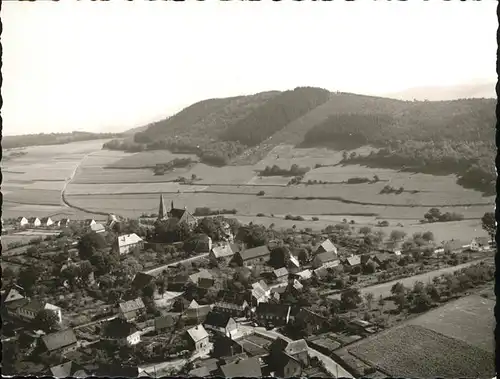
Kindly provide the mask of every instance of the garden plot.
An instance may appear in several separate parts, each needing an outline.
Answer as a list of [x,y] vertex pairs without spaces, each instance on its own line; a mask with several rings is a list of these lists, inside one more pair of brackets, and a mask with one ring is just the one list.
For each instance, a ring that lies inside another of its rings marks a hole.
[[424,378],[439,377],[451,378],[456,377],[471,377],[490,378],[494,376],[495,371],[493,354],[471,346],[463,342],[415,325],[407,325],[393,328],[357,343],[353,346],[347,348],[348,352],[357,358],[369,363],[392,377],[420,377]]

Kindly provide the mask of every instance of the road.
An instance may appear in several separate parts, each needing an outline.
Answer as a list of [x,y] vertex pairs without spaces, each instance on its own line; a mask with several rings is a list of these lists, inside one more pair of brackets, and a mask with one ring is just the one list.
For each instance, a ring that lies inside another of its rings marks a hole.
[[205,253],[198,255],[179,261],[172,263],[171,263],[143,272],[150,275],[157,275],[163,271],[164,270],[170,267],[174,267],[178,265],[178,264],[182,264],[188,262],[189,262],[203,258],[208,256],[208,253]]
[[[415,282],[420,281],[424,283],[428,283],[434,278],[447,273],[452,273],[458,270],[477,264],[481,261],[486,260],[490,258],[485,258],[485,259],[473,261],[455,266],[448,267],[418,275],[413,276],[392,281],[368,287],[360,288],[361,295],[368,293],[373,293],[375,299],[377,299],[381,296],[385,298],[391,296],[391,287],[398,282],[401,282],[405,287],[412,288]],[[340,293],[327,297],[331,299],[340,299]]]
[[66,181],[61,191],[61,204],[66,207],[68,208],[72,208],[65,200],[65,192],[68,184],[70,184],[80,166],[87,157],[93,153],[88,153],[81,159],[75,168],[70,176]]
[[[325,355],[310,347],[308,347],[308,352],[310,356],[315,357],[322,361],[329,375],[331,375],[335,378],[354,378],[354,376],[348,372],[341,366],[332,359]],[[266,330],[265,328],[259,327],[244,326],[244,328],[252,328],[255,333],[267,337],[274,339],[280,337],[284,339],[285,341],[289,342],[293,341],[291,339],[274,330]]]

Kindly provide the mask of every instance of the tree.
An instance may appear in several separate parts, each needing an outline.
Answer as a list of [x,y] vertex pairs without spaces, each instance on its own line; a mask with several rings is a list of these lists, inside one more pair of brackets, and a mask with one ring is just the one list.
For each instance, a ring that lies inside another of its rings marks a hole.
[[359,231],[360,231],[360,233],[365,235],[365,236],[371,233],[371,228],[367,226],[362,226],[364,227],[361,227]]
[[488,233],[492,241],[496,240],[495,239],[496,231],[496,225],[495,214],[492,212],[486,212],[481,219],[482,224],[482,228]]
[[41,309],[36,315],[32,323],[34,330],[43,330],[44,332],[49,333],[57,329],[58,323],[58,319],[56,314],[54,311],[46,309]]
[[432,305],[432,301],[429,295],[424,291],[415,294],[414,298],[413,296],[412,307],[414,312],[423,312],[428,310]]
[[247,244],[248,248],[251,248],[265,245],[267,242],[267,237],[265,228],[261,225],[251,225],[240,229],[239,233],[238,238],[239,239]]
[[371,274],[375,273],[376,269],[376,265],[375,262],[370,260],[370,261],[365,264],[363,268],[363,271],[367,274]]
[[344,309],[351,309],[356,308],[357,305],[362,302],[362,301],[359,289],[352,288],[342,292],[341,297],[341,302]]
[[403,293],[399,293],[394,296],[394,301],[395,303],[398,307],[401,312],[408,304],[408,301],[406,295]]
[[436,222],[440,220],[442,216],[441,211],[437,208],[431,208],[428,212],[424,214],[424,218],[429,222]]
[[287,248],[282,246],[278,246],[271,251],[269,264],[276,269],[279,268],[284,267],[286,264],[286,260],[289,253]]
[[406,234],[404,231],[400,230],[393,230],[390,235],[390,239],[395,242],[398,241],[402,240],[406,235]]
[[305,265],[308,261],[308,255],[306,249],[303,249],[303,248],[299,250],[298,255],[298,259],[300,263],[300,264]]
[[88,260],[97,250],[102,249],[106,246],[106,242],[103,236],[97,233],[90,232],[86,234],[81,237],[79,241],[77,246],[80,258],[83,259]]
[[401,282],[398,282],[394,284],[391,289],[391,294],[395,296],[396,295],[403,294],[406,292],[406,288],[404,286]]
[[364,294],[364,297],[369,309],[371,309],[371,305],[374,298],[374,294],[370,292],[368,292]]
[[434,241],[434,236],[433,232],[429,231],[422,233],[422,238],[426,241],[431,242],[429,241]]
[[29,294],[33,293],[32,292],[33,288],[38,281],[39,277],[39,272],[33,267],[25,267],[27,268],[23,268],[20,272],[17,280],[17,284],[23,288]]
[[91,263],[94,268],[97,275],[103,275],[114,271],[118,267],[119,261],[117,254],[113,253],[105,253],[101,251],[97,251],[89,258],[89,262]]

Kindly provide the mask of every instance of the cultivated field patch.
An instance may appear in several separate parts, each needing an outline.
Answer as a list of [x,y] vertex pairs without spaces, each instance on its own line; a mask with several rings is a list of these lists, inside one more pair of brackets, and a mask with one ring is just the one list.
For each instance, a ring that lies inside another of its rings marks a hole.
[[50,205],[59,205],[61,202],[61,192],[56,190],[27,189],[23,188],[18,188],[14,191],[11,191],[3,194],[5,195],[4,201],[15,203],[23,204]]
[[494,353],[494,335],[495,321],[494,310],[495,302],[477,295],[473,295],[462,298],[430,311],[410,321],[409,325],[417,325],[447,336],[464,342],[487,351]]
[[139,183],[117,184],[71,184],[67,186],[66,195],[99,195],[122,194],[128,194],[171,193],[177,193],[178,191],[187,192],[196,192],[205,190],[208,186],[182,185],[178,183],[170,182],[164,183]]
[[396,327],[365,340],[346,349],[354,356],[374,366],[393,377],[420,377],[424,378],[439,377],[451,378],[466,377],[473,377],[488,378],[493,377],[495,372],[493,354],[471,346],[461,341],[446,337],[430,330],[414,325],[408,325],[400,327]]

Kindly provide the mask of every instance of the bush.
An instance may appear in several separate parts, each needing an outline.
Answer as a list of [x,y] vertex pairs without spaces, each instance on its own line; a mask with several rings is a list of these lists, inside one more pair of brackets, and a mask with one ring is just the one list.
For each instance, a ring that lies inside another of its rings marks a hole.
[[312,221],[319,221],[319,218],[317,217],[312,217]]
[[260,190],[257,194],[257,196],[264,196],[265,194],[265,192],[261,190],[261,192]]
[[259,213],[255,216],[260,217],[265,217],[265,214],[261,213]]

